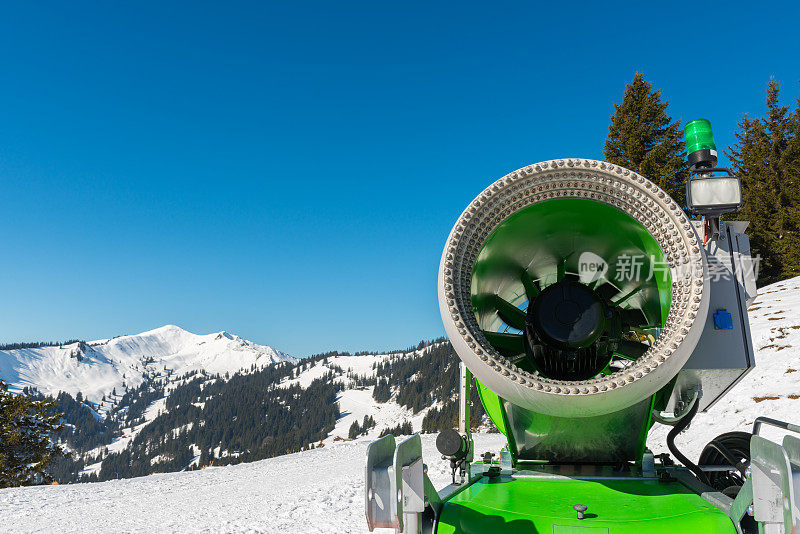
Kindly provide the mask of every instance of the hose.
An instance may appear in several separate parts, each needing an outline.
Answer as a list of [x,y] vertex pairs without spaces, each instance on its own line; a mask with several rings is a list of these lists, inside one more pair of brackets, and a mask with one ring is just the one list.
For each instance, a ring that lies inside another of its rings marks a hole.
[[710,485],[709,480],[699,467],[691,461],[677,449],[674,441],[676,436],[687,427],[696,414],[699,408],[699,403],[696,399],[692,406],[685,416],[671,429],[667,436],[667,445],[673,456],[681,462],[685,466],[702,482],[707,485]]

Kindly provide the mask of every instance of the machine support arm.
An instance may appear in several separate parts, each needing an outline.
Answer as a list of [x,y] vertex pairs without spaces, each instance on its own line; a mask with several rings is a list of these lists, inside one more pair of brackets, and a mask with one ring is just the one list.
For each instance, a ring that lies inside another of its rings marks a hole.
[[464,363],[460,361],[460,386],[459,391],[460,395],[459,404],[459,432],[465,439],[467,443],[467,453],[460,467],[461,484],[469,478],[467,471],[474,459],[474,445],[471,433],[471,387],[472,377],[471,373]]

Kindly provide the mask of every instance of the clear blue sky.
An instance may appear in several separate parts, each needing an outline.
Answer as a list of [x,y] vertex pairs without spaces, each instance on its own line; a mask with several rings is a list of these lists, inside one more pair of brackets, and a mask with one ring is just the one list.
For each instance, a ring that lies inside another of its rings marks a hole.
[[798,97],[800,70],[797,3],[682,3],[669,10],[643,2],[626,4],[596,3],[400,3],[186,2],[26,2],[0,9],[0,298],[0,341],[108,337],[173,323],[198,333],[227,330],[300,356],[331,349],[361,350],[402,347],[443,334],[436,299],[436,276],[441,249],[452,223],[470,200],[490,182],[528,163],[559,157],[600,158],[612,105],[638,70],[671,100],[670,113],[684,121],[701,116],[711,119],[719,147],[732,142],[733,127],[743,112],[761,113],[769,75],[783,82],[786,103]]

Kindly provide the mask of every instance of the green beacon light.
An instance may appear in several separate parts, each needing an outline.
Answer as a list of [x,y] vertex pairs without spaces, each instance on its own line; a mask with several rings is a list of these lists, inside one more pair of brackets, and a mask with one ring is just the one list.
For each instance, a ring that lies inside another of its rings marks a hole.
[[[741,181],[726,168],[717,168],[717,152],[713,137],[710,121],[706,119],[694,119],[687,124],[684,131],[690,168],[690,175],[686,185],[686,199],[689,212],[706,217],[714,218],[717,226],[720,215],[738,210],[742,205]],[[710,230],[715,237],[719,233],[716,226]]]
[[713,136],[711,125],[709,120],[700,118],[690,121],[686,126],[684,132],[689,163],[691,164],[692,169],[707,168],[714,168],[717,163],[717,151]]

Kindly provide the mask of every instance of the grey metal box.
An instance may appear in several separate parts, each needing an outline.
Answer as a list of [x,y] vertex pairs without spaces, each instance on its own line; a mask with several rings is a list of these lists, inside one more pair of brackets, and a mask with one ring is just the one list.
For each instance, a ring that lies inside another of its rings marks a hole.
[[[705,246],[710,286],[710,303],[704,331],[694,351],[684,367],[678,374],[676,385],[668,409],[675,409],[675,404],[688,399],[693,390],[701,389],[700,410],[705,411],[723,396],[755,366],[747,309],[757,295],[755,282],[756,274],[750,250],[749,238],[743,233],[749,223],[736,221],[722,221],[719,239],[709,239]],[[693,221],[699,235],[703,240],[704,234],[703,221]],[[730,324],[725,321],[725,312],[730,313]],[[715,322],[715,314],[719,314]]]

